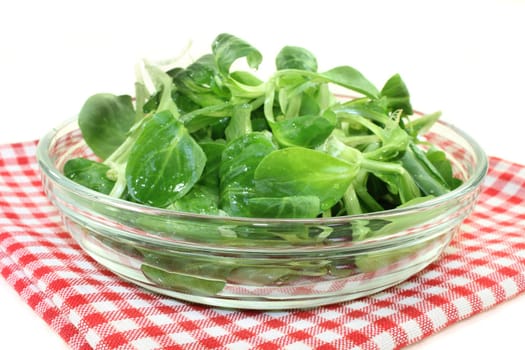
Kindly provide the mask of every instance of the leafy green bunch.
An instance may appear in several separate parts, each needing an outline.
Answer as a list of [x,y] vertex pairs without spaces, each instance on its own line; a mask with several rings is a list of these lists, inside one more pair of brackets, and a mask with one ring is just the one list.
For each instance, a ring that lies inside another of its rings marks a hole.
[[[212,44],[210,52],[187,66],[167,69],[145,62],[137,71],[135,98],[104,93],[94,95],[87,99],[78,116],[78,123],[85,141],[98,159],[76,158],[65,163],[64,172],[67,177],[89,188],[111,196],[150,206],[204,214],[247,217],[296,218],[330,217],[379,211],[414,204],[453,190],[462,182],[453,176],[451,165],[442,151],[420,138],[441,115],[435,113],[414,118],[407,87],[399,75],[392,76],[379,90],[357,70],[349,66],[341,66],[319,73],[316,57],[303,47],[285,46],[275,57],[275,72],[264,81],[253,73],[262,62],[262,53],[245,41],[229,34],[219,34]],[[332,91],[335,85],[344,90],[354,99],[340,98]],[[243,58],[249,67],[246,71],[234,67]]]

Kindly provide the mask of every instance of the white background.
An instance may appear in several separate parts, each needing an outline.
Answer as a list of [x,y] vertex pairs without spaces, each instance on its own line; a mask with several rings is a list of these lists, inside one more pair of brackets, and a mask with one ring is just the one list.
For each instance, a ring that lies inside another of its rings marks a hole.
[[[330,1],[157,1],[56,1],[19,0],[0,3],[0,143],[38,139],[55,125],[76,114],[87,97],[98,92],[133,94],[134,66],[142,58],[154,60],[175,57],[192,42],[191,52],[197,55],[208,51],[213,38],[223,31],[243,38],[258,48],[265,58],[260,74],[271,71],[275,54],[284,44],[306,47],[317,56],[321,70],[344,64],[354,66],[379,87],[394,73],[400,73],[411,92],[413,105],[426,113],[441,109],[444,119],[464,129],[480,142],[488,154],[525,164],[523,137],[525,90],[525,1],[515,0],[467,1]],[[520,338],[525,305],[523,296],[452,327],[418,344],[413,348],[440,349],[447,346],[483,349],[500,348],[513,349]],[[0,279],[0,348],[16,340],[19,348],[59,349],[64,347],[61,340],[26,306],[4,281]],[[26,336],[16,335],[21,330]]]

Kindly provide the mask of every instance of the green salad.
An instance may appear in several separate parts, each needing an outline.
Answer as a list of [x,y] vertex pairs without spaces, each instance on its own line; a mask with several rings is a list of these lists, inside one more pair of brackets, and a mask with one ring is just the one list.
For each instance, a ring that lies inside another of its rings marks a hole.
[[[397,73],[379,89],[357,70],[349,66],[339,66],[326,71],[319,71],[316,57],[307,49],[287,45],[275,56],[275,70],[264,80],[255,74],[264,57],[254,46],[231,34],[219,34],[211,45],[211,51],[186,66],[160,66],[143,61],[137,67],[134,96],[100,93],[89,97],[79,112],[78,123],[83,137],[94,156],[70,159],[63,168],[66,177],[88,188],[113,197],[152,207],[211,216],[226,220],[236,218],[329,218],[375,212],[413,205],[447,193],[461,184],[444,152],[421,137],[440,118],[440,113],[414,115],[406,85]],[[289,284],[302,278],[337,279],[357,273],[373,272],[434,243],[430,240],[348,257],[343,255],[336,258],[312,250],[311,255],[297,260],[285,254],[278,259],[248,259],[204,252],[166,251],[145,245],[134,247],[132,253],[141,260],[141,271],[151,283],[174,290],[206,295],[217,295],[229,283],[266,286]],[[233,247],[278,247],[324,245],[325,241],[338,239],[331,228],[321,225],[290,226],[286,230],[262,229],[255,234],[240,224],[214,226],[206,222],[164,222],[148,216],[132,219],[134,225],[144,225],[146,230],[165,231],[193,242],[218,243]],[[396,233],[440,213],[438,209],[413,217],[400,216],[389,220],[351,220],[340,233],[353,242]],[[124,249],[118,239],[108,236],[103,239],[117,252]]]
[[[309,50],[294,46],[286,46],[275,56],[275,70],[266,80],[257,76],[257,69],[263,59],[261,52],[246,41],[229,34],[219,34],[211,45],[211,51],[184,67],[163,67],[142,61],[137,71],[134,96],[100,93],[89,97],[79,112],[78,122],[83,138],[97,158],[73,158],[64,165],[64,175],[82,185],[110,196],[149,206],[202,214],[237,217],[276,218],[311,218],[340,216],[382,211],[421,202],[449,192],[462,182],[453,175],[451,165],[443,151],[419,137],[437,121],[441,114],[435,113],[414,117],[408,90],[399,74],[391,76],[379,89],[357,70],[349,66],[339,66],[320,73],[316,58]],[[248,68],[235,70],[237,60],[245,60]],[[334,94],[335,87],[344,95]]]

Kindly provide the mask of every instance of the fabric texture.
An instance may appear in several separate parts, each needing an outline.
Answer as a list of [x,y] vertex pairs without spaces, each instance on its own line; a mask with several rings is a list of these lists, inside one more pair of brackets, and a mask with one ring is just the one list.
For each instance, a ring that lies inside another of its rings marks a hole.
[[57,210],[51,205],[42,191],[40,175],[35,157],[36,141],[0,145],[0,273],[30,306],[74,349],[292,349],[398,349],[418,341],[441,330],[450,325],[488,309],[525,291],[525,166],[491,156],[489,171],[476,207],[455,238],[439,259],[424,270],[401,284],[371,296],[352,301],[304,310],[278,311],[243,311],[210,307],[175,300],[145,291],[115,276],[84,253],[62,226]]

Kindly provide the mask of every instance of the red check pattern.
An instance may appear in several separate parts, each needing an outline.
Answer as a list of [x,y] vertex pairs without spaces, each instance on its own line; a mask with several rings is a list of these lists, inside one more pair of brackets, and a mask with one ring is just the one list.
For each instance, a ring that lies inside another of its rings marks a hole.
[[240,311],[208,307],[182,302],[147,292],[119,279],[88,257],[62,227],[57,212],[42,192],[39,173],[35,158],[35,141],[0,146],[0,272],[7,281],[34,310],[74,349],[250,349],[254,348],[270,350],[287,348],[308,349],[398,349],[418,341],[454,323],[486,310],[523,292],[525,288],[525,167],[502,159],[490,157],[490,169],[478,204],[458,235],[439,260],[420,273],[401,284],[372,296],[353,301],[307,310],[277,311]]

